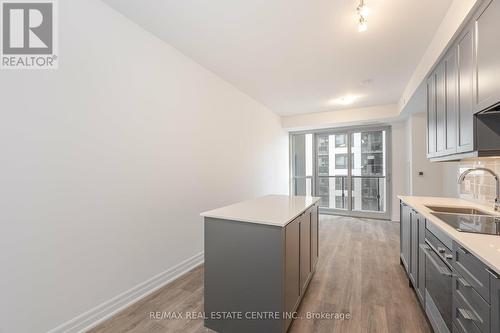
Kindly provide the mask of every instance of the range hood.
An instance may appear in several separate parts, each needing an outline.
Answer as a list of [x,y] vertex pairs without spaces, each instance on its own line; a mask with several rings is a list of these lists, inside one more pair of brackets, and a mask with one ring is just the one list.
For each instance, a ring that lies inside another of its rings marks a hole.
[[473,148],[470,152],[456,153],[444,156],[435,157],[431,158],[431,161],[458,161],[471,158],[492,157],[500,157],[500,105],[477,113],[473,117]]
[[500,150],[500,105],[495,108],[492,108],[476,113],[474,117],[474,124],[475,148],[478,157],[485,156],[499,156]]
[[498,103],[484,110],[477,112],[476,115],[493,114],[499,115],[498,122],[500,122],[500,103]]

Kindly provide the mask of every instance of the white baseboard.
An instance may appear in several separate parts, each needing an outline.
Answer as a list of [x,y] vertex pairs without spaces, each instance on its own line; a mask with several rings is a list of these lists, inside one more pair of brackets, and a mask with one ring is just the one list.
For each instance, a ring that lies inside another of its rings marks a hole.
[[202,264],[204,260],[204,253],[202,252],[194,256],[163,272],[117,296],[76,317],[49,331],[48,333],[71,333],[84,332],[104,321],[120,311],[148,295],[184,274],[190,270]]

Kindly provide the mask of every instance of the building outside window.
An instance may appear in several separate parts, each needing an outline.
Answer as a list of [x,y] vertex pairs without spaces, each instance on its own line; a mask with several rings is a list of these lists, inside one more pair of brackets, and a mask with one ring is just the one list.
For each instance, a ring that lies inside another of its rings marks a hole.
[[343,134],[345,135],[335,135],[335,148],[343,148],[347,146],[347,135]]
[[[301,195],[305,193],[321,197],[320,207],[330,211],[341,210],[356,216],[372,216],[382,218],[389,216],[390,212],[387,206],[388,202],[386,197],[387,181],[387,134],[390,130],[389,126],[378,129],[366,130],[348,129],[344,132],[332,133],[322,131],[317,133],[297,134],[292,134],[291,139],[293,158],[306,158],[311,160],[307,162],[292,161],[293,174],[292,179],[293,194]],[[302,169],[308,169],[302,173]]]
[[338,169],[346,169],[348,168],[347,163],[347,154],[336,154],[335,157],[335,168]]

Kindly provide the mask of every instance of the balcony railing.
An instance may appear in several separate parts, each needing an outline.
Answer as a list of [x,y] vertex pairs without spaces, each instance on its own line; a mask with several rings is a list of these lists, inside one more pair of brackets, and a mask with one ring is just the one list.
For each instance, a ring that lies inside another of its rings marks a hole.
[[[348,176],[346,175],[324,176],[319,175],[316,191],[316,195],[322,198],[320,202],[321,207],[344,210],[348,209],[348,200],[350,200],[351,210],[385,212],[384,196],[385,192],[385,176]],[[350,177],[350,186],[348,186]],[[330,179],[334,179],[333,183]]]

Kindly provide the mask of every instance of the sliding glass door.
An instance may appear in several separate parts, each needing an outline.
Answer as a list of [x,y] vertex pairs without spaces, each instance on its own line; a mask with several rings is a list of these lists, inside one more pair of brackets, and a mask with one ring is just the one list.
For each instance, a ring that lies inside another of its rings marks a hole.
[[337,134],[320,134],[316,135],[317,158],[316,189],[316,195],[321,197],[320,206],[338,210],[348,210],[348,186],[347,182],[348,178],[348,145],[347,134],[343,133]]
[[291,134],[292,193],[299,195],[313,195],[321,197],[320,208],[323,213],[337,214],[362,217],[385,218],[390,218],[390,170],[388,161],[390,156],[390,127],[353,128],[307,133]]
[[292,172],[291,187],[291,192],[297,195],[311,196],[314,194],[313,187],[313,134],[307,133],[308,134],[294,135],[291,136],[291,168]]
[[386,145],[386,131],[382,130],[374,130],[376,131],[351,132],[351,154],[352,158],[351,163],[351,209],[354,211],[372,213],[383,213],[387,212],[386,202],[387,174],[387,169],[386,156],[387,152]]

